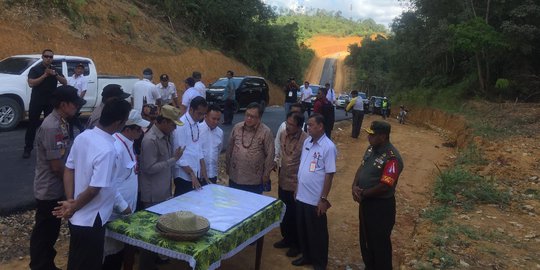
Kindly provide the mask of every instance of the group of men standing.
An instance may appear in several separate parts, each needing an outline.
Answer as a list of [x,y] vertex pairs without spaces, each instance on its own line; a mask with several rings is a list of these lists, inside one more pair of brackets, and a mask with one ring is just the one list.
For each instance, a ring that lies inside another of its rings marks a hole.
[[[56,82],[67,83],[62,75],[48,70],[47,65],[54,57],[52,50],[43,50],[43,64],[30,73],[28,81],[35,91],[49,91],[52,108],[37,131],[37,161],[34,188],[37,205],[35,224],[30,240],[31,269],[58,269],[53,262],[56,254],[54,247],[60,228],[60,218],[69,219],[70,241],[68,269],[121,269],[124,253],[123,244],[104,237],[106,223],[136,210],[138,199],[144,208],[218,181],[218,159],[223,143],[223,132],[219,127],[221,112],[219,107],[208,105],[204,97],[191,92],[196,90],[196,73],[185,81],[187,88],[180,105],[173,100],[178,97],[162,95],[161,90],[173,87],[166,74],[160,76],[161,87],[151,84],[152,72],[149,68],[143,71],[144,79],[136,84],[132,93],[125,93],[120,85],[108,85],[102,92],[103,102],[94,112],[85,131],[74,138],[69,134],[69,119],[74,117],[84,102],[84,93],[69,85],[56,86]],[[283,239],[273,245],[277,248],[289,248],[286,255],[291,257],[302,256],[292,261],[295,266],[312,264],[315,269],[327,269],[329,237],[326,212],[331,206],[328,198],[336,169],[337,148],[327,134],[329,119],[316,111],[305,120],[302,103],[292,103],[285,121],[274,139],[270,129],[262,121],[264,109],[260,104],[252,103],[247,106],[244,120],[233,127],[225,157],[225,168],[230,187],[261,194],[269,189],[271,171],[277,169],[279,180],[278,197],[286,203],[287,208],[281,227]],[[375,121],[367,131],[370,145],[355,177],[352,189],[353,200],[359,202],[361,246],[362,255],[368,269],[386,269],[391,266],[391,253],[390,235],[395,219],[395,188],[403,163],[399,154],[389,141],[390,127],[388,123]],[[141,250],[139,265],[141,269],[153,269],[157,255]],[[161,107],[152,118],[141,112],[152,102]],[[327,100],[325,92],[321,90],[319,100]],[[141,140],[139,151],[135,151],[135,142]],[[172,100],[172,105],[162,104],[163,100]],[[124,100],[131,96],[132,104]],[[144,94],[141,100],[139,91]]]

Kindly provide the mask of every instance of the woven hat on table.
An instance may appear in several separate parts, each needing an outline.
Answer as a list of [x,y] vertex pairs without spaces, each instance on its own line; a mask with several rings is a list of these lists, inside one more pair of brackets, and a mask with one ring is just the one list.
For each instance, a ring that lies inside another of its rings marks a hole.
[[179,211],[160,216],[156,225],[157,231],[164,235],[164,236],[178,240],[194,240],[205,234],[209,230],[210,226],[209,221],[205,218],[201,216],[196,215],[189,211]]

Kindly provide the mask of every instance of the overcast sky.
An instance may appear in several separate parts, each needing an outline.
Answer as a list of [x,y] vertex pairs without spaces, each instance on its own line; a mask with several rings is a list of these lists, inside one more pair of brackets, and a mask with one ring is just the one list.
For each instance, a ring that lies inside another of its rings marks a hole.
[[362,19],[371,18],[376,22],[385,25],[387,28],[395,17],[401,14],[405,7],[397,0],[263,0],[261,1],[272,6],[281,6],[293,9],[303,6],[306,8],[310,8],[310,7],[336,11],[340,10],[342,12],[342,16],[346,18]]

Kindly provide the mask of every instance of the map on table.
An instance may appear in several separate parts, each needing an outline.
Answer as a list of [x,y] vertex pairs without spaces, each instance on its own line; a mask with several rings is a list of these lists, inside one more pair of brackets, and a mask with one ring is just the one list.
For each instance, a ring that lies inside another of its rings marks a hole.
[[262,209],[276,200],[275,198],[244,191],[215,184],[205,185],[201,190],[195,190],[171,199],[146,209],[148,211],[161,215],[178,211],[190,211],[197,215],[203,216],[209,220],[211,229],[224,232]]

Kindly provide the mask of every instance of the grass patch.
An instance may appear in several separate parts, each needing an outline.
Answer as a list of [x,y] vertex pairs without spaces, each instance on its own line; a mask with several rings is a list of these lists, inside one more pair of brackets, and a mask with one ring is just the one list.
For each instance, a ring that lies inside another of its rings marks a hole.
[[432,222],[436,224],[441,225],[443,222],[445,220],[450,216],[452,212],[451,208],[445,205],[440,205],[433,207],[426,210],[422,215],[423,218],[427,218],[428,219]]
[[456,161],[457,166],[458,165],[485,165],[489,162],[483,157],[483,154],[480,149],[479,150],[475,143],[470,143],[472,144],[469,144],[467,148],[466,148],[460,152]]
[[474,204],[497,204],[503,206],[508,205],[510,201],[510,195],[506,192],[498,190],[495,186],[493,179],[491,179],[473,174],[468,171],[461,166],[456,166],[440,174],[435,183],[435,199],[442,204],[459,205],[463,206],[466,208],[472,208]]
[[440,263],[441,264],[437,265],[437,269],[449,269],[456,266],[457,264],[456,260],[452,255],[445,251],[440,249],[430,249],[427,254],[429,259],[433,260],[434,259],[438,259]]

